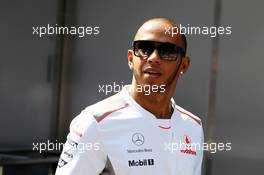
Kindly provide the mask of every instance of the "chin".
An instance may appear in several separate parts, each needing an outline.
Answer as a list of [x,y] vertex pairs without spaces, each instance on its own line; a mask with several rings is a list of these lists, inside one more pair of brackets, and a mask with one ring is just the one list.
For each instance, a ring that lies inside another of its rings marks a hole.
[[159,85],[163,83],[161,82],[156,80],[152,80],[146,79],[142,81],[142,84],[147,85]]

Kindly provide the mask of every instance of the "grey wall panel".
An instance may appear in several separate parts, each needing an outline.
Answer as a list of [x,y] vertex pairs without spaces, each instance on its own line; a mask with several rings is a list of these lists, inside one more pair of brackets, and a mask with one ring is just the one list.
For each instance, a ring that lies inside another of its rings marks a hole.
[[232,35],[229,37],[222,37],[220,42],[219,69],[217,92],[217,112],[215,130],[215,140],[232,142],[232,151],[216,154],[216,160],[213,166],[214,174],[240,174],[242,175],[251,173],[256,174],[261,174],[260,162],[264,162],[264,151],[262,147],[264,143],[263,136],[264,130],[262,124],[264,120],[263,117],[264,81],[262,76],[264,68],[263,51],[263,47],[264,37],[263,33],[264,29],[264,24],[262,19],[263,15],[263,1],[242,1],[238,3],[231,1],[223,1],[222,16],[222,25],[232,25]]
[[51,133],[51,128],[53,105],[52,101],[53,97],[53,82],[47,82],[47,69],[48,57],[54,58],[55,50],[55,39],[51,37],[40,38],[36,35],[32,35],[33,27],[56,23],[56,1],[3,1],[0,6],[1,20],[1,39],[0,43],[1,47],[0,85],[0,147],[23,147],[25,146],[32,147],[32,142],[49,138]]

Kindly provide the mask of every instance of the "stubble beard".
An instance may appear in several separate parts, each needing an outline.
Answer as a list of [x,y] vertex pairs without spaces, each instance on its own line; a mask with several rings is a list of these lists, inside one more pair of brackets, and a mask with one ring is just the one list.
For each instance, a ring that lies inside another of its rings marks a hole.
[[134,78],[136,82],[136,85],[144,86],[145,85],[159,85],[157,86],[164,85],[166,90],[166,91],[170,89],[174,84],[176,80],[177,82],[176,78],[178,73],[179,67],[181,65],[178,65],[177,69],[175,69],[172,73],[164,82],[160,84],[155,84],[154,82],[144,83],[145,82],[141,81],[141,77],[145,76],[144,75],[143,71],[142,74],[138,73],[134,68],[132,70]]

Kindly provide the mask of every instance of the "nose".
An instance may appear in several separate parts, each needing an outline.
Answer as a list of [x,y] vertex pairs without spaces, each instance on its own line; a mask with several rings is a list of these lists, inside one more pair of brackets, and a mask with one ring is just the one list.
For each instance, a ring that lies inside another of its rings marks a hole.
[[156,48],[153,52],[147,59],[148,62],[153,63],[160,64],[160,62],[161,60],[158,52]]

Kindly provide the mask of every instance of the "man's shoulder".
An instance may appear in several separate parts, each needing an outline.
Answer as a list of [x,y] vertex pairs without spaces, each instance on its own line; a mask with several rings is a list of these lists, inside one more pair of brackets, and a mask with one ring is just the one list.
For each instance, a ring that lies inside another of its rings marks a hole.
[[190,121],[191,122],[200,125],[198,126],[202,126],[202,122],[200,118],[189,111],[177,105],[176,106],[176,110],[180,113],[182,118],[186,121]]
[[120,93],[118,93],[116,94],[98,102],[85,108],[84,111],[85,111],[91,114],[96,120],[98,122],[102,121],[105,118],[114,112],[122,109],[127,107],[128,105],[128,104]]
[[72,133],[79,136],[80,138],[86,131],[88,127],[91,131],[91,128],[96,131],[97,124],[111,114],[117,111],[127,107],[129,105],[126,102],[119,93],[118,93],[94,104],[87,107],[77,116],[73,119],[70,125],[70,129],[71,133]]

